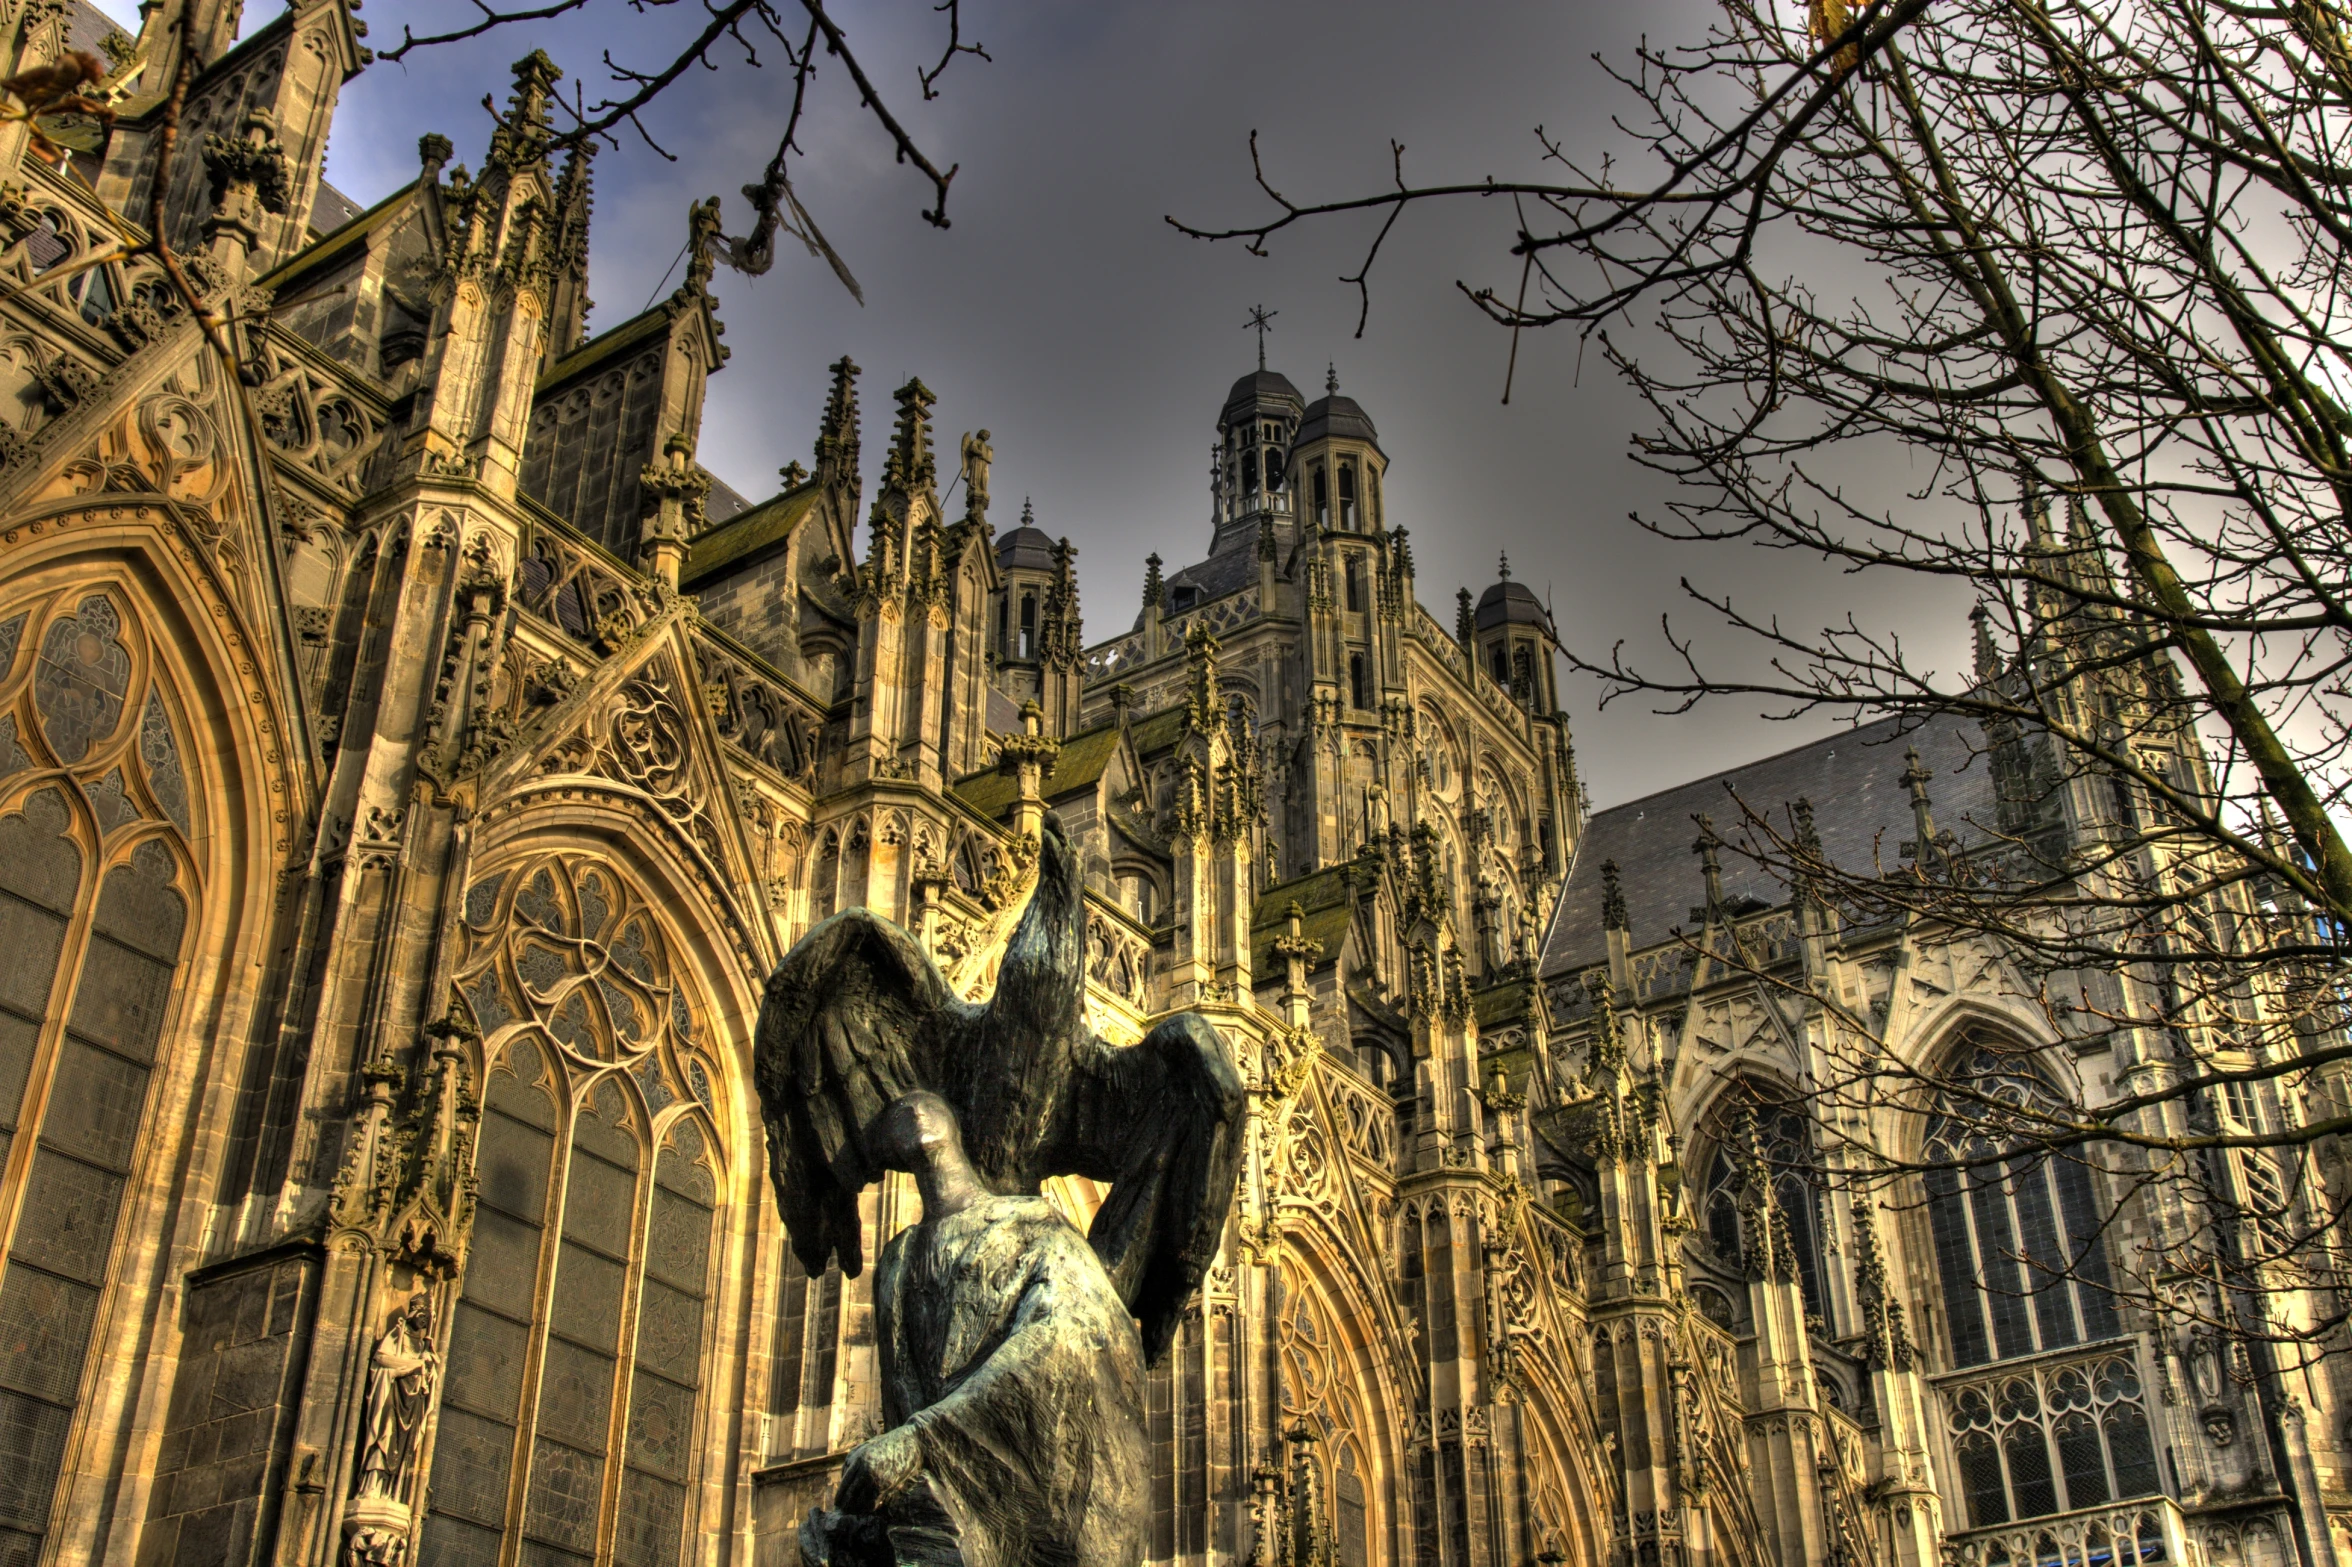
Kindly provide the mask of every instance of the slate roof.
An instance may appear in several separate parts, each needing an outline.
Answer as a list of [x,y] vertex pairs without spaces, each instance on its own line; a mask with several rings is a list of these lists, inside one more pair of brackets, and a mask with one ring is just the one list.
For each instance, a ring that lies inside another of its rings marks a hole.
[[364,210],[361,205],[322,179],[316,188],[309,220],[312,230],[322,236],[331,234],[361,215]]
[[[820,493],[817,483],[812,479],[757,506],[746,506],[733,490],[725,492],[737,503],[733,514],[723,519],[713,510],[713,524],[693,540],[680,575],[681,585],[692,586],[781,544],[813,509]],[[721,488],[714,480],[713,499]]]
[[[1825,851],[1833,864],[1866,874],[1878,860],[1895,864],[1901,843],[1914,835],[1909,795],[1901,781],[1906,747],[1916,746],[1932,778],[1927,788],[1937,828],[1968,843],[1985,837],[1970,824],[1996,820],[1995,786],[1975,721],[1954,715],[1905,729],[1906,719],[1885,719],[1599,812],[1589,820],[1547,938],[1542,969],[1548,977],[1579,970],[1606,958],[1606,939],[1601,923],[1601,867],[1606,860],[1618,863],[1634,950],[1665,942],[1676,927],[1690,928],[1690,909],[1704,902],[1703,876],[1694,852],[1696,814],[1711,813],[1719,835],[1737,841],[1742,813],[1732,795],[1781,822],[1786,806],[1801,796],[1810,800]],[[1787,901],[1788,888],[1729,847],[1720,855],[1726,897],[1777,905]]]
[[1272,943],[1286,931],[1288,907],[1295,901],[1302,907],[1302,935],[1321,944],[1322,951],[1311,963],[1309,968],[1321,968],[1337,960],[1354,915],[1354,899],[1346,878],[1351,864],[1341,863],[1265,889],[1254,905],[1252,919],[1252,974],[1261,979],[1281,977],[1284,961],[1274,953]]
[[1360,440],[1377,445],[1376,430],[1368,415],[1354,399],[1335,392],[1307,406],[1295,440],[1299,445],[1328,436]]
[[1475,613],[1475,629],[1482,632],[1504,623],[1533,624],[1552,632],[1551,617],[1540,600],[1524,583],[1506,578],[1488,587],[1478,601]]
[[100,53],[103,39],[113,34],[131,35],[131,30],[126,29],[86,0],[71,0],[67,10],[66,49]]
[[705,513],[712,525],[722,524],[751,508],[753,502],[725,482],[703,469],[704,474],[711,479],[711,487],[705,501]]
[[[1122,736],[1119,724],[1113,721],[1063,740],[1053,769],[1041,786],[1042,799],[1050,802],[1096,784],[1118,751]],[[956,794],[989,820],[1001,819],[1017,798],[1016,779],[993,768],[968,775],[954,785]]]
[[[1244,542],[1171,574],[1166,580],[1173,612],[1185,612],[1239,591],[1253,583],[1257,574],[1257,557],[1250,540]],[[1174,592],[1179,587],[1193,587],[1200,595],[1193,604],[1180,611],[1174,609]]]
[[1053,539],[1042,530],[1032,526],[1022,526],[1011,530],[999,538],[996,545],[996,556],[1000,569],[1053,569]]
[[1278,372],[1261,369],[1238,378],[1230,390],[1220,416],[1221,422],[1229,422],[1235,417],[1254,408],[1285,401],[1297,406],[1304,401],[1296,387]]

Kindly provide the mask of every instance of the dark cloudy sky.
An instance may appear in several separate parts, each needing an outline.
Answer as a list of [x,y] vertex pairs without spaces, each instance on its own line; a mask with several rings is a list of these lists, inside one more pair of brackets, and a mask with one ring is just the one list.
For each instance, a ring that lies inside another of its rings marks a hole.
[[[1181,564],[1206,551],[1209,441],[1226,386],[1255,362],[1247,307],[1277,309],[1269,361],[1314,397],[1330,364],[1375,420],[1391,462],[1390,521],[1411,528],[1423,599],[1450,626],[1454,587],[1484,588],[1506,548],[1515,574],[1551,595],[1564,639],[1596,656],[1621,637],[1652,653],[1682,575],[1810,627],[1858,609],[1957,658],[1965,638],[1960,606],[1922,603],[1917,584],[1855,582],[1781,556],[1661,544],[1627,519],[1661,491],[1624,453],[1641,416],[1598,357],[1564,335],[1525,341],[1512,404],[1499,405],[1507,344],[1453,286],[1511,283],[1509,209],[1475,202],[1408,215],[1382,255],[1366,334],[1355,339],[1356,291],[1344,285],[1371,227],[1355,220],[1284,237],[1267,260],[1177,236],[1163,214],[1210,222],[1257,214],[1246,148],[1254,127],[1277,183],[1299,197],[1368,191],[1387,179],[1389,139],[1406,143],[1409,173],[1432,180],[1536,173],[1536,125],[1582,151],[1598,151],[1625,101],[1590,57],[1624,58],[1638,38],[1690,37],[1706,14],[1689,0],[1650,5],[1235,0],[966,0],[965,29],[994,59],[957,61],[928,105],[914,84],[942,37],[925,0],[835,0],[876,77],[936,161],[960,163],[945,233],[919,221],[928,187],[902,167],[836,76],[823,86],[795,186],[865,286],[864,309],[797,247],[760,280],[721,273],[717,285],[734,359],[713,382],[700,456],[723,479],[757,498],[787,459],[807,461],[831,360],[846,351],[863,367],[871,466],[896,386],[913,373],[933,388],[942,441],[981,425],[993,432],[998,527],[1031,495],[1041,526],[1078,544],[1088,635],[1107,638],[1132,621],[1147,551]],[[598,160],[591,327],[613,325],[649,303],[683,242],[689,200],[724,192],[732,227],[773,143],[786,80],[729,64],[652,117],[677,164],[628,145]],[[538,45],[596,97],[603,48],[642,63],[700,7],[633,13],[617,0],[593,0],[587,15],[369,68],[345,90],[328,177],[364,205],[414,177],[417,135],[439,129],[477,166],[489,129],[481,95],[505,96],[509,62]],[[1606,805],[1793,744],[1824,728],[1766,723],[1737,703],[1672,720],[1574,683],[1563,690],[1596,803]],[[373,43],[470,6],[372,0]],[[1709,636],[1727,668],[1737,644]]]

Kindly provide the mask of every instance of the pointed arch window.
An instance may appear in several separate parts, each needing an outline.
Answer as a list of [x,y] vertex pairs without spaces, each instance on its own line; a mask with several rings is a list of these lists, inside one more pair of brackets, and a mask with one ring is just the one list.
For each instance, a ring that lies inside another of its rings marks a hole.
[[1318,526],[1329,525],[1329,506],[1328,489],[1325,469],[1320,463],[1313,467],[1311,475],[1311,490],[1314,519]]
[[110,591],[74,590],[0,616],[0,952],[0,1315],[0,1561],[39,1558],[110,1283],[152,1079],[163,1063],[167,1008],[198,890],[189,843],[194,800],[155,651],[123,601]]
[[692,1012],[648,907],[609,864],[554,854],[480,879],[467,892],[456,1000],[483,1036],[489,1070],[477,1150],[478,1207],[455,1316],[428,1494],[424,1560],[464,1567],[523,1561],[538,1567],[666,1567],[683,1559],[696,1445],[719,1181],[711,1070],[695,1048]]
[[1346,562],[1344,572],[1345,605],[1349,612],[1363,612],[1366,599],[1364,566],[1361,557],[1351,555]]
[[1350,677],[1351,705],[1359,710],[1371,707],[1367,665],[1363,654],[1350,654]]
[[[1973,1101],[1949,1103],[1931,1124],[1925,1152],[1929,1161],[1975,1160],[1967,1169],[1931,1170],[1926,1178],[1928,1216],[1945,1313],[1952,1367],[1964,1367],[2110,1338],[2120,1333],[2090,1174],[2079,1160],[2028,1150],[2000,1159],[2005,1144],[1987,1106]],[[2062,1108],[2054,1092],[2019,1055],[1979,1040],[1955,1068],[1959,1079],[1995,1102]]]
[[1342,462],[1338,468],[1338,489],[1342,530],[1350,532],[1360,531],[1357,504],[1356,470],[1352,463]]

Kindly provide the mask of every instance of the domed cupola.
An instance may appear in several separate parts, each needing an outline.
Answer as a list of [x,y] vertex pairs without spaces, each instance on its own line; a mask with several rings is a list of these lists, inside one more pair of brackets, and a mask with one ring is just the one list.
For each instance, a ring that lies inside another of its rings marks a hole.
[[1053,538],[1034,524],[1032,506],[1025,500],[1021,524],[1000,536],[994,544],[1001,582],[996,609],[996,655],[1000,664],[1035,661],[1040,655],[1041,616],[1053,584],[1056,562]]
[[1326,395],[1305,408],[1290,452],[1290,476],[1302,520],[1314,527],[1346,533],[1376,533],[1384,526],[1380,486],[1386,463],[1371,419],[1356,401],[1339,393],[1335,365],[1328,374]]
[[1523,582],[1512,579],[1506,553],[1499,561],[1499,579],[1481,594],[1472,617],[1480,668],[1517,701],[1541,713],[1550,713],[1558,707],[1554,658],[1559,643],[1551,614],[1542,602]]
[[1240,546],[1254,546],[1262,523],[1270,517],[1285,530],[1292,521],[1291,499],[1283,489],[1285,455],[1297,431],[1304,401],[1288,378],[1263,366],[1262,347],[1260,369],[1235,381],[1219,415],[1219,439],[1213,455],[1213,523],[1212,556]]

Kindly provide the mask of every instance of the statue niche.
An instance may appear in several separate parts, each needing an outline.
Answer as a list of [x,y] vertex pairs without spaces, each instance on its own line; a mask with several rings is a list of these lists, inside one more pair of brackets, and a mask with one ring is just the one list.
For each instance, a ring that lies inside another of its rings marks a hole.
[[[1085,1025],[1085,908],[1078,859],[1050,817],[1042,835],[1037,891],[1007,945],[993,997],[983,1005],[958,1000],[928,954],[899,927],[860,908],[831,917],[809,933],[769,978],[759,1018],[755,1066],[778,1201],[796,1258],[813,1278],[834,1261],[855,1277],[865,1262],[857,1194],[891,1168],[917,1176],[925,1217],[886,1248],[875,1290],[886,1430],[848,1456],[832,1507],[813,1511],[800,1534],[804,1560],[825,1567],[911,1562],[957,1567],[1049,1560],[1075,1567],[1129,1567],[1141,1557],[1149,1505],[1139,1372],[1164,1353],[1220,1239],[1237,1180],[1246,1097],[1224,1039],[1197,1013],[1167,1018],[1135,1047],[1110,1046]],[[1038,1197],[1042,1178],[1079,1174],[1111,1185],[1084,1241]]]
[[369,1363],[355,1492],[344,1523],[348,1560],[355,1567],[393,1567],[404,1555],[411,1519],[410,1505],[421,1427],[438,1385],[442,1359],[435,1348],[433,1313],[428,1293],[413,1295],[375,1344]]

